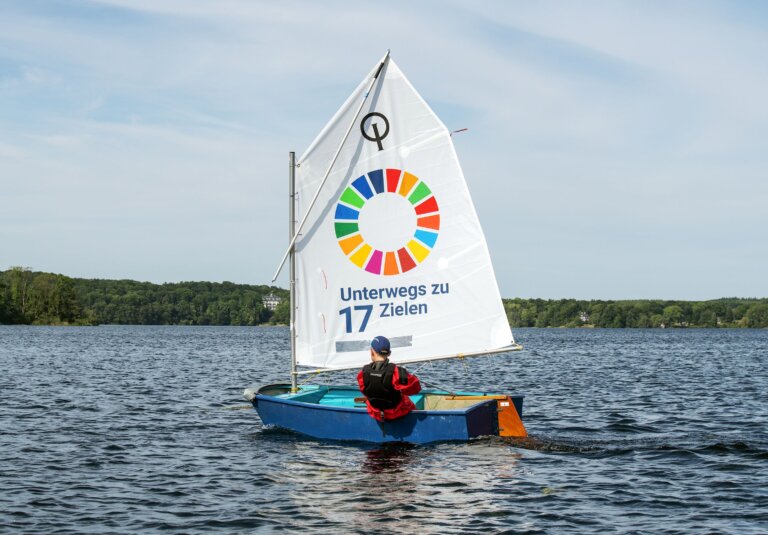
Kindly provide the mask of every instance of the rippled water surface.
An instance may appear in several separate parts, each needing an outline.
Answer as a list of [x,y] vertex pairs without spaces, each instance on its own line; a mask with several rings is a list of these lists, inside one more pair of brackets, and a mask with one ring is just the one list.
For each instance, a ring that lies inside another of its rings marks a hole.
[[[488,437],[466,443],[413,447],[322,442],[262,427],[254,410],[242,410],[241,391],[247,386],[287,380],[288,332],[282,328],[107,327],[85,328],[0,327],[0,531],[42,533],[209,532],[264,532],[561,533],[768,533],[768,330],[517,330],[517,337],[527,350],[504,358],[485,358],[409,367],[427,381],[459,389],[480,387],[526,393],[524,420],[532,436],[525,442]],[[352,385],[354,373],[345,371],[322,379]]]

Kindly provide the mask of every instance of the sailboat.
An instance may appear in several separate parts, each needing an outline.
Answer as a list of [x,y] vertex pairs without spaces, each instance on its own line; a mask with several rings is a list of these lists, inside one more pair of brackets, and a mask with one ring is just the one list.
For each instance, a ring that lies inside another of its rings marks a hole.
[[291,364],[290,383],[270,385],[244,391],[265,425],[287,429],[319,439],[423,443],[463,440],[485,435],[526,436],[522,417],[523,395],[478,390],[471,393],[429,388],[411,397],[417,409],[399,419],[381,422],[370,417],[358,387],[302,384],[302,378],[323,372],[362,368],[369,360],[370,339],[381,334],[391,340],[391,362],[402,364],[503,353],[523,349],[514,340],[500,296],[487,245],[448,130],[386,52],[298,160],[289,152],[289,245],[275,276],[275,280],[285,264],[289,265]]

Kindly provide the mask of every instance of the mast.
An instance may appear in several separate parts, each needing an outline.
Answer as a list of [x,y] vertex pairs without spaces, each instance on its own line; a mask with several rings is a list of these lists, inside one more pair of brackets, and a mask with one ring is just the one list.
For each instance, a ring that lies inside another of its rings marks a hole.
[[291,392],[297,392],[297,372],[296,349],[295,315],[296,291],[296,279],[295,244],[294,237],[296,224],[295,215],[295,152],[291,151],[289,154],[289,224],[290,262],[289,268],[290,316],[289,320],[291,352]]

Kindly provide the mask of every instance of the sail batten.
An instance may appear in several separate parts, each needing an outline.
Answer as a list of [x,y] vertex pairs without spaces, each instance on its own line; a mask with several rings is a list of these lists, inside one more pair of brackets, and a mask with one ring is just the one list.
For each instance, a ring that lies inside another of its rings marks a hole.
[[[352,122],[347,129],[335,154],[331,160],[327,170],[318,187],[317,190],[310,203],[305,214],[291,239],[288,247],[272,279],[272,283],[276,280],[284,264],[294,247],[295,243],[309,216],[309,213],[317,200],[324,185],[327,179],[330,175],[334,165],[354,125],[354,122],[363,108],[366,100],[368,96],[386,63],[389,57],[389,51],[382,61],[371,81],[368,90],[365,94],[353,118]],[[322,139],[322,132],[320,137]]]
[[[501,301],[486,242],[448,130],[416,91],[393,60],[387,56],[356,89],[304,153],[296,170],[296,217],[305,223],[295,238],[297,276],[296,345],[298,365],[327,369],[343,369],[363,365],[368,359],[367,341],[380,334],[394,340],[392,361],[405,363],[508,350],[515,345]],[[378,69],[380,77],[375,84],[367,84]]]

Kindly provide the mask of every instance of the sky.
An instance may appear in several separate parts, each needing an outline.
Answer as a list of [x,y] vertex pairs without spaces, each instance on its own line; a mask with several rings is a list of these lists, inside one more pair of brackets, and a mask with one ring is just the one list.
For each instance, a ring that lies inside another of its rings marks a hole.
[[[453,138],[488,244],[503,297],[602,299],[712,299],[722,297],[768,297],[768,6],[765,2],[472,1],[370,2],[142,0],[0,1],[0,270],[17,265],[79,277],[171,282],[197,280],[268,284],[287,244],[287,152],[301,153],[386,50],[450,130],[469,128]],[[287,287],[285,273],[276,282]]]

